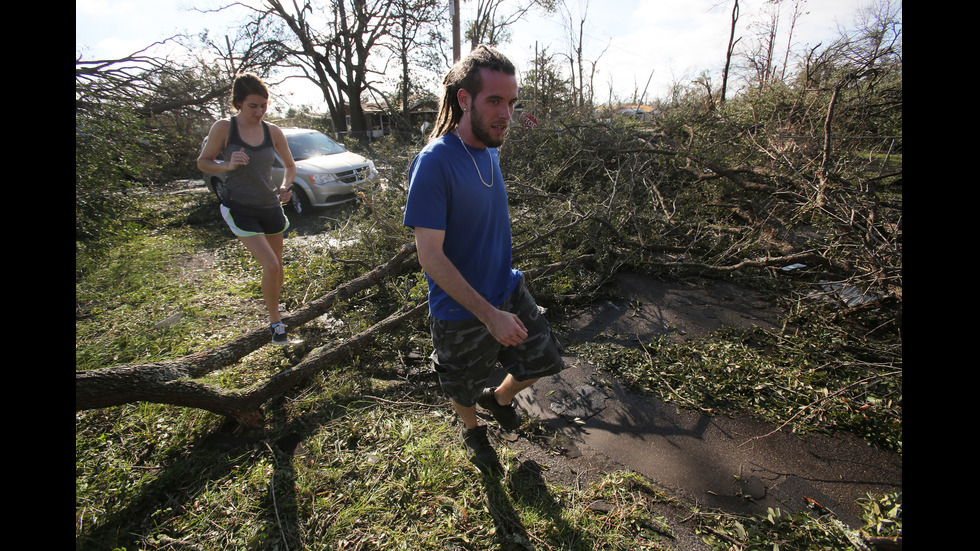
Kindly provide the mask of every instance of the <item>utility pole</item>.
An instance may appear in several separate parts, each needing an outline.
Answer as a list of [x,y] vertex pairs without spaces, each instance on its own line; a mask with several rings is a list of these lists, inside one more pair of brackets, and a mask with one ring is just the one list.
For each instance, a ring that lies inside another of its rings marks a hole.
[[535,100],[537,99],[541,85],[540,74],[540,70],[538,64],[538,42],[536,39],[535,44],[535,50],[534,65],[535,69],[534,78],[534,86],[532,94],[532,99],[531,103],[533,108],[536,108],[537,105]]
[[453,55],[454,63],[459,61],[461,59],[460,44],[460,27],[459,4],[459,0],[453,0],[450,8],[452,19],[453,45]]

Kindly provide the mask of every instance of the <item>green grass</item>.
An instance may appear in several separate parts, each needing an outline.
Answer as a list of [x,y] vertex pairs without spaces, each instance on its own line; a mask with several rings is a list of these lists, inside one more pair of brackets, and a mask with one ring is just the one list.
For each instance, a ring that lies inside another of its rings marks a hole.
[[[431,375],[405,369],[405,353],[427,354],[428,340],[420,323],[383,337],[380,345],[316,375],[310,383],[266,404],[264,429],[236,433],[226,419],[201,410],[141,403],[76,413],[76,549],[283,549],[486,550],[490,549],[587,550],[677,550],[676,530],[693,530],[715,549],[728,549],[732,538],[751,548],[760,542],[782,540],[781,549],[808,548],[793,542],[843,542],[841,528],[807,516],[734,517],[700,509],[675,499],[633,472],[614,472],[580,488],[546,481],[547,467],[525,459],[518,451],[499,445],[506,473],[499,479],[482,478],[463,455],[454,414],[432,387]],[[80,243],[76,250],[76,370],[178,357],[223,342],[265,320],[255,284],[259,269],[230,234],[223,233],[207,196],[167,195],[149,208],[141,229],[102,244]],[[697,373],[740,358],[745,367],[727,379],[730,387],[760,384],[749,367],[782,362],[766,351],[767,337],[728,336],[690,348],[662,346],[655,355],[678,360],[650,366],[649,377],[669,377],[676,388],[686,375],[680,368],[682,357],[702,357]],[[343,262],[321,247],[289,247],[288,296],[302,303],[300,292],[315,294],[373,265],[386,254],[378,244],[342,252]],[[304,337],[317,345],[339,338],[376,318],[380,308],[419,296],[419,274],[407,274],[342,308],[343,327],[309,323]],[[208,382],[230,388],[247,387],[300,359],[268,346],[208,377]],[[869,500],[869,524],[881,531],[900,530],[901,495]],[[609,348],[592,350],[596,360],[615,364],[625,351]],[[687,385],[685,400],[706,400],[708,391]],[[344,224],[358,225],[357,209],[349,209]],[[800,392],[807,396],[818,383],[807,378]],[[159,325],[177,312],[184,316],[168,326]],[[589,506],[597,501],[612,505],[604,512]]]
[[[587,490],[550,487],[534,463],[522,462],[513,450],[500,449],[506,473],[500,479],[481,477],[464,456],[452,418],[441,400],[433,405],[386,396],[386,384],[349,372],[329,375],[271,408],[269,427],[253,441],[227,452],[202,444],[223,422],[209,414],[161,406],[129,406],[79,414],[76,419],[76,544],[83,549],[152,548],[177,541],[196,549],[512,549],[532,541],[538,549],[670,549],[667,522],[650,516],[645,507],[653,487],[634,488],[636,477],[618,474]],[[599,497],[616,502],[617,510],[609,515],[592,512],[586,506]],[[300,442],[299,447],[283,446],[284,441]],[[346,387],[346,393],[334,393],[334,386]]]

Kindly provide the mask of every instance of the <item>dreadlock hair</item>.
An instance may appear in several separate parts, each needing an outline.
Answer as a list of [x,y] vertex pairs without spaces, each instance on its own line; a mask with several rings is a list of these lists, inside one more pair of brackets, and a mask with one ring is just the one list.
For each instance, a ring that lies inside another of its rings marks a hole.
[[488,46],[480,44],[464,58],[455,64],[445,76],[443,82],[444,92],[435,124],[428,138],[431,140],[454,131],[458,125],[463,113],[458,98],[459,89],[465,89],[475,98],[482,89],[482,81],[480,69],[484,68],[510,76],[516,74],[516,69],[512,62],[498,51]]

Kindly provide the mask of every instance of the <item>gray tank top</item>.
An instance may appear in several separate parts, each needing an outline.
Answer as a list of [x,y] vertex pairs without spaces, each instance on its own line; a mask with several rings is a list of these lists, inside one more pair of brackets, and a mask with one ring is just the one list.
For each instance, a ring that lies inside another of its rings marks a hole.
[[222,152],[222,159],[230,159],[232,153],[244,149],[249,158],[248,164],[239,167],[228,173],[226,181],[227,196],[224,201],[252,207],[275,207],[280,205],[280,200],[276,192],[278,186],[272,182],[271,170],[275,157],[275,150],[268,125],[263,120],[264,139],[260,145],[255,146],[245,143],[239,134],[236,117],[232,117],[230,132],[226,146]]

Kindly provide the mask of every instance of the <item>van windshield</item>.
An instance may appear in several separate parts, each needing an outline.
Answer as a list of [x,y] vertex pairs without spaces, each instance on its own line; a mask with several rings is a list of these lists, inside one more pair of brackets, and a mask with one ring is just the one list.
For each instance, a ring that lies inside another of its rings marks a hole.
[[309,133],[291,134],[286,136],[287,142],[294,160],[298,161],[322,155],[327,155],[339,153],[346,151],[341,145],[324,134],[319,132],[307,132]]

